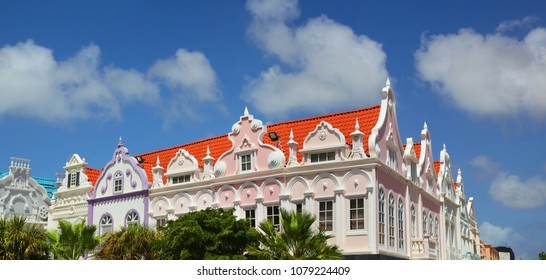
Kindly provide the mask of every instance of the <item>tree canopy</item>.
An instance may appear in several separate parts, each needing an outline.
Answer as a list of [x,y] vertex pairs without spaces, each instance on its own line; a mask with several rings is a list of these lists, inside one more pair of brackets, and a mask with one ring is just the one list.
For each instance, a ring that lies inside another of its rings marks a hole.
[[250,245],[248,248],[249,257],[257,259],[263,259],[276,260],[281,259],[285,260],[289,259],[306,260],[337,260],[342,258],[341,252],[336,245],[328,245],[327,240],[330,238],[322,231],[312,231],[313,225],[316,219],[313,215],[306,213],[298,213],[294,211],[287,211],[281,208],[281,231],[278,231],[270,220],[265,220],[260,223],[259,228],[261,231],[259,235],[259,245]]
[[173,221],[169,221],[167,226],[164,229],[164,237],[161,255],[161,259],[191,259],[195,260],[210,259],[246,259],[245,255],[246,247],[257,239],[256,233],[247,220],[240,220],[233,214],[235,209],[225,210],[220,208],[216,209],[208,208],[202,211],[192,212],[184,215]]
[[96,225],[87,226],[85,220],[81,220],[79,223],[73,224],[65,220],[61,220],[59,223],[58,229],[47,233],[47,237],[52,246],[54,258],[60,260],[77,260],[84,256],[85,253],[93,251],[98,246],[100,238],[96,235],[95,237]]
[[95,255],[95,258],[99,259],[116,260],[145,260],[158,259],[160,250],[159,244],[161,241],[161,232],[157,232],[146,226],[136,224],[122,228],[118,231],[114,232],[109,232],[103,235],[98,250]]
[[31,223],[27,223],[25,217],[14,216],[14,217],[7,219],[0,218],[0,260],[41,260],[48,259],[50,247],[46,237],[46,232],[41,225]]

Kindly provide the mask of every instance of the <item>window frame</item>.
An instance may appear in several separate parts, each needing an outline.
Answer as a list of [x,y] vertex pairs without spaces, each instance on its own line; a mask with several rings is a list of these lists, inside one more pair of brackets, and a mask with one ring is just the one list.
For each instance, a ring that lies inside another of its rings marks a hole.
[[386,245],[385,234],[385,195],[383,187],[380,187],[378,195],[378,241],[379,245],[384,246]]
[[[245,217],[245,219],[249,220],[250,224],[251,227],[255,228],[257,227],[256,218],[256,209],[254,208],[247,208],[249,209],[244,209]],[[249,213],[253,214],[249,217]]]
[[310,163],[319,163],[324,162],[335,161],[336,159],[336,151],[325,151],[327,152],[311,153],[309,155],[309,159]]
[[252,153],[243,153],[239,155],[240,166],[239,164],[240,170],[242,172],[248,172],[252,171],[252,161],[253,163],[252,157]]
[[[365,197],[356,197],[348,198],[349,202],[349,216],[348,214],[349,222],[349,231],[366,231],[366,202]],[[363,205],[358,205],[360,201]]]
[[123,172],[122,172],[118,170],[118,171],[115,172],[113,180],[114,189],[114,193],[118,193],[123,191]]
[[[280,217],[280,205],[276,204],[274,205],[269,205],[265,206],[266,208],[266,219],[272,222],[277,231],[280,231],[281,226]],[[270,211],[271,209],[271,213]]]
[[99,221],[99,234],[101,235],[110,232],[114,231],[113,230],[114,221],[112,215],[108,213],[106,213],[102,215]]
[[[140,224],[140,216],[136,210],[132,209],[128,211],[125,216],[125,226],[133,225],[137,225]],[[135,218],[136,216],[136,220]]]
[[388,233],[389,247],[395,247],[396,245],[396,239],[395,208],[395,202],[393,193],[389,193],[388,210]]
[[[319,230],[320,230],[324,232],[333,232],[335,228],[334,227],[334,200],[332,199],[329,199],[325,200],[319,200],[318,203],[318,222]],[[330,215],[328,218],[328,213],[330,213]]]
[[405,227],[404,220],[404,204],[402,199],[401,196],[398,200],[398,249],[404,249],[405,247],[405,240],[404,231]]

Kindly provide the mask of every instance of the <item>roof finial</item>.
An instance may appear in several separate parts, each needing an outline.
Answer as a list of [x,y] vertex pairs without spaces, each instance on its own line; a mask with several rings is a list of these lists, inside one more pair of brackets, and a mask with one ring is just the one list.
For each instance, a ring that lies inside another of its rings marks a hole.
[[158,155],[156,162],[156,166],[159,166],[160,164],[160,160]]
[[443,147],[443,149],[446,150],[446,144],[444,142]]
[[391,78],[387,77],[386,84],[387,87],[390,87],[391,86],[390,79]]
[[119,147],[123,146],[122,139],[121,135],[119,138],[118,148]]
[[428,129],[428,127],[426,121],[424,123],[424,129]]
[[356,118],[355,130],[359,130],[360,127],[359,124],[358,118]]
[[293,131],[291,128],[289,138],[291,140],[295,139],[294,138]]
[[249,114],[248,108],[245,106],[244,116],[248,116]]
[[210,156],[210,150],[208,145],[207,148],[206,155],[209,156]]

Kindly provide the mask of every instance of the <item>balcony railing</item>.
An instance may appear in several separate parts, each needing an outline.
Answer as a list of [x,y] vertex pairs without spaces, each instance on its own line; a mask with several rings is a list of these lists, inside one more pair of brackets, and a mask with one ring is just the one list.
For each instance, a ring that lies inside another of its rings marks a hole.
[[438,259],[438,246],[436,238],[430,238],[428,235],[423,238],[411,238],[411,255],[412,259]]

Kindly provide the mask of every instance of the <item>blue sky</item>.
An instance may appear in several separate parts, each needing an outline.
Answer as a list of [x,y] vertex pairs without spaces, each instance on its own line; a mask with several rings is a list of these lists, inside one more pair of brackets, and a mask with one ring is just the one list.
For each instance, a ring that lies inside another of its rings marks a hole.
[[543,145],[546,127],[546,4],[542,1],[434,1],[256,1],[2,1],[0,12],[0,164],[7,170],[11,156],[31,159],[32,176],[54,177],[74,152],[85,158],[91,167],[100,168],[110,159],[120,136],[133,155],[227,133],[247,106],[252,114],[266,123],[360,108],[380,103],[380,91],[388,75],[396,94],[401,138],[412,137],[417,142],[425,120],[431,132],[434,153],[437,159],[444,142],[451,157],[453,170],[462,169],[467,195],[475,198],[475,208],[482,238],[488,243],[513,247],[517,258],[536,259],[538,252],[546,249],[546,150]]

